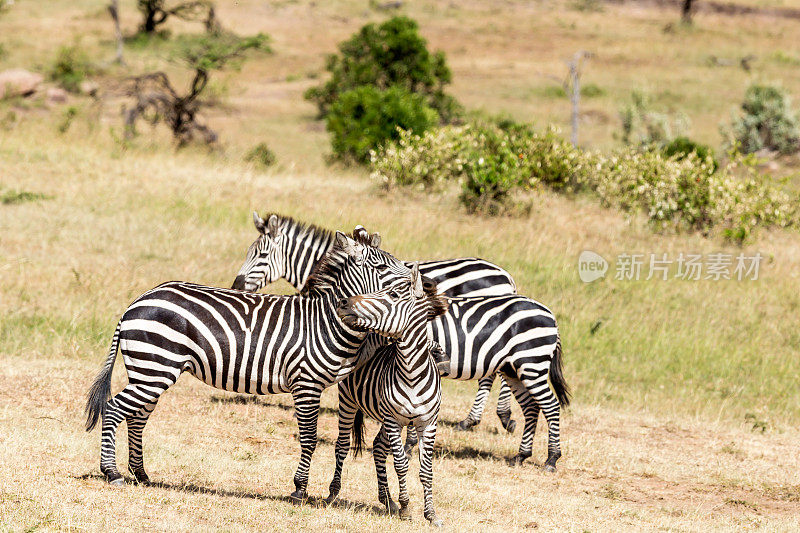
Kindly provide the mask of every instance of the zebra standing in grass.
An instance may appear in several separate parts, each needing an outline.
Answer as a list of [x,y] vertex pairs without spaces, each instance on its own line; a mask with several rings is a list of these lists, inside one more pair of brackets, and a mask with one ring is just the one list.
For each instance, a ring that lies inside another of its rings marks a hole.
[[[292,393],[299,425],[301,457],[294,479],[296,491],[291,495],[296,502],[305,499],[310,461],[317,442],[317,423],[321,393],[323,389],[345,378],[358,364],[359,348],[367,333],[346,325],[338,318],[335,309],[346,297],[376,291],[410,278],[411,271],[389,254],[359,239],[354,240],[338,232],[332,247],[315,268],[306,285],[307,296],[276,296],[209,287],[180,282],[168,282],[148,291],[129,306],[117,326],[105,365],[90,389],[86,409],[88,431],[102,421],[101,471],[112,484],[124,484],[115,459],[115,433],[120,422],[127,419],[130,452],[129,469],[139,483],[149,481],[144,468],[141,443],[143,429],[160,396],[186,371],[213,387],[250,394]],[[127,370],[129,384],[110,400],[111,376],[118,347]]]
[[563,376],[561,343],[556,321],[552,312],[540,303],[520,295],[462,298],[450,298],[448,312],[428,323],[429,335],[450,358],[450,368],[442,376],[460,380],[482,379],[500,372],[505,377],[524,413],[525,425],[518,454],[511,461],[519,465],[532,454],[531,448],[540,409],[548,424],[548,456],[543,468],[548,471],[556,471],[556,462],[560,457],[560,409],[569,405],[569,390]]
[[[560,408],[569,404],[568,389],[563,377],[561,346],[555,319],[549,309],[530,299],[513,295],[452,298],[446,314],[429,323],[432,340],[438,342],[450,358],[451,367],[442,376],[462,380],[479,380],[490,385],[498,371],[510,383],[525,416],[525,426],[518,454],[511,460],[517,465],[532,455],[531,446],[537,425],[539,410],[543,412],[549,428],[547,470],[553,470],[560,455]],[[268,281],[273,281],[292,268],[291,256],[283,250],[310,250],[314,244],[298,245],[303,242],[319,242],[307,236],[307,232],[319,235],[325,231],[306,227],[284,217],[270,216],[267,226],[254,214],[261,235],[251,247],[235,284],[255,291]],[[289,277],[301,286],[304,282],[301,275],[293,274]],[[415,443],[414,434],[410,432],[407,450]],[[420,272],[425,274],[425,263],[420,263]],[[314,257],[306,253],[303,257]],[[553,391],[548,384],[549,378]]]
[[[401,518],[410,518],[409,497],[406,482],[409,463],[401,438],[401,428],[412,424],[419,436],[420,479],[424,490],[424,517],[437,527],[442,525],[433,508],[432,493],[432,455],[441,400],[441,384],[436,362],[429,352],[428,321],[444,313],[447,308],[447,298],[437,294],[436,284],[423,285],[418,265],[412,266],[412,281],[378,292],[349,298],[346,306],[341,306],[337,311],[344,322],[355,328],[362,328],[395,338],[395,342],[380,347],[368,361],[339,384],[339,433],[335,448],[336,466],[327,503],[333,502],[340,492],[342,467],[350,446],[350,431],[355,439],[354,449],[359,452],[363,444],[363,414],[367,414],[381,423],[381,428],[374,441],[373,454],[378,480],[378,497],[390,514],[399,513]],[[391,449],[399,484],[399,510],[391,497],[387,482],[386,457]]]
[[[254,211],[253,216],[255,227],[261,235],[250,246],[245,260],[233,284],[234,288],[251,291],[257,291],[268,283],[284,278],[299,291],[303,290],[309,275],[317,261],[323,256],[333,243],[333,232],[298,222],[289,217],[273,214],[267,216],[266,222]],[[496,265],[478,258],[461,258],[452,260],[424,261],[419,263],[420,273],[436,282],[441,294],[452,297],[484,296],[516,294],[516,284],[508,272]],[[468,416],[456,427],[461,430],[468,430],[479,423],[496,376],[490,375],[480,380],[478,393]],[[511,418],[511,390],[501,375],[501,386],[496,413],[507,432],[514,432],[517,423]]]

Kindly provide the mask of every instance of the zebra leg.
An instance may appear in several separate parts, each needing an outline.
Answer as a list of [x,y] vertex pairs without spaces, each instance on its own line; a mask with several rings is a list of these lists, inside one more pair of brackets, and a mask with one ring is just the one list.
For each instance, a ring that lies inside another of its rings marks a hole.
[[307,499],[307,485],[311,459],[317,444],[317,424],[319,415],[321,390],[305,388],[293,393],[296,414],[298,422],[301,451],[300,461],[294,478],[295,490],[290,497],[294,504],[304,503]]
[[527,387],[517,379],[506,376],[507,381],[511,388],[519,404],[522,409],[525,420],[525,424],[519,449],[518,454],[509,460],[509,463],[515,466],[521,465],[524,461],[532,455],[532,442],[536,431],[539,414],[539,405],[534,398]]
[[456,425],[456,430],[466,431],[479,424],[481,420],[485,405],[491,390],[496,374],[479,379],[479,388],[471,409],[467,417]]
[[389,449],[389,442],[387,438],[384,426],[382,425],[373,442],[373,458],[375,463],[378,483],[378,498],[380,502],[386,506],[389,515],[394,515],[398,513],[399,509],[396,503],[392,500],[388,486],[387,472],[386,467],[386,460]]
[[[433,508],[433,500],[432,493],[433,477],[432,462],[433,450],[437,426],[436,421],[423,429],[419,447],[419,453],[420,467],[419,476],[424,492],[424,516],[434,527],[443,527],[443,522],[437,516]],[[419,434],[420,430],[418,427],[417,431]]]
[[150,480],[144,468],[143,460],[142,437],[144,428],[150,415],[157,404],[153,403],[144,407],[137,413],[126,418],[128,432],[129,454],[128,469],[138,483],[144,484],[148,484]]
[[335,454],[336,464],[333,478],[330,485],[328,498],[326,498],[325,503],[330,504],[336,500],[341,489],[341,480],[343,464],[348,454],[350,446],[350,436],[353,426],[356,410],[354,406],[346,402],[340,393],[339,400],[339,412],[338,435],[335,447]]
[[406,519],[410,519],[409,495],[407,488],[407,474],[409,466],[409,462],[403,446],[401,435],[402,428],[396,421],[389,419],[384,421],[384,428],[394,456],[394,463],[395,469],[398,479],[399,488],[398,501],[400,505],[399,514],[400,518]]
[[102,473],[111,484],[119,486],[124,485],[124,480],[117,468],[116,457],[116,430],[122,421],[137,414],[145,407],[156,402],[163,390],[154,395],[152,387],[145,387],[139,384],[129,384],[123,390],[107,402],[103,416],[102,427],[100,469]]
[[511,400],[512,392],[504,376],[501,373],[499,376],[501,385],[496,412],[504,429],[509,433],[514,433],[516,426],[516,421],[511,418]]
[[543,384],[547,387],[542,387],[541,381],[531,381],[528,386],[529,390],[535,390],[534,385],[538,385],[538,390],[531,393],[541,410],[548,425],[548,456],[543,468],[546,472],[556,472],[556,461],[561,457],[560,438],[560,405],[557,398],[550,388],[547,384],[545,375]]
[[404,448],[406,454],[410,460],[412,452],[414,447],[418,444],[419,440],[418,432],[415,426],[409,425],[406,430],[406,442]]

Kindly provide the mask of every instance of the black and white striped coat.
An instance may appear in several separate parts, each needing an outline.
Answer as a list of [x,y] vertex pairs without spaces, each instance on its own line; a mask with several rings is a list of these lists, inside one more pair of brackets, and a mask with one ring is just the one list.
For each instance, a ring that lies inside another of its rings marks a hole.
[[520,295],[502,296],[463,298],[449,298],[448,312],[428,323],[429,336],[450,356],[450,368],[442,376],[460,380],[480,379],[499,373],[504,375],[524,413],[525,425],[518,454],[513,461],[518,464],[531,456],[531,447],[540,409],[548,424],[548,456],[544,469],[555,470],[557,461],[560,456],[560,408],[569,404],[569,390],[563,376],[561,343],[555,317],[549,309],[536,301]]
[[[295,477],[294,499],[305,499],[310,460],[317,442],[316,430],[321,390],[347,377],[359,361],[359,348],[367,333],[346,326],[334,311],[343,298],[375,291],[411,278],[411,271],[388,253],[339,233],[334,246],[318,264],[308,283],[307,296],[277,296],[208,287],[182,282],[165,283],[144,294],[132,303],[119,321],[105,365],[91,387],[87,404],[87,431],[102,422],[101,470],[111,483],[122,484],[115,457],[115,433],[120,422],[127,419],[130,447],[129,468],[139,482],[148,482],[148,477],[144,469],[141,443],[142,431],[159,398],[186,371],[211,386],[229,391],[253,394],[291,393],[294,399],[300,432],[301,458]],[[126,367],[129,384],[110,400],[111,375],[118,347]]]
[[[333,232],[298,222],[289,217],[275,214],[268,215],[265,220],[253,212],[254,223],[260,235],[250,246],[245,260],[233,284],[234,288],[255,291],[283,277],[298,290],[302,291],[313,267],[333,243]],[[419,268],[422,275],[433,280],[437,285],[440,293],[452,297],[488,296],[516,294],[516,285],[509,272],[494,264],[475,257],[419,262]],[[469,415],[456,427],[466,430],[479,423],[495,377],[491,375],[479,380],[479,389]],[[497,414],[505,428],[510,432],[514,431],[515,423],[511,418],[511,390],[501,376],[501,388],[497,406]]]
[[342,465],[349,449],[351,431],[355,440],[355,450],[361,450],[363,443],[363,417],[365,413],[382,424],[374,441],[373,452],[378,481],[378,497],[391,513],[398,511],[389,492],[386,471],[386,455],[392,450],[399,484],[400,517],[409,517],[409,498],[406,483],[408,460],[401,439],[401,427],[413,426],[419,436],[420,478],[424,491],[424,515],[433,525],[442,526],[433,508],[432,493],[432,454],[441,400],[441,386],[439,370],[429,351],[429,338],[426,325],[427,321],[442,314],[447,306],[447,298],[437,295],[435,285],[423,286],[418,267],[412,267],[412,283],[375,293],[350,298],[347,306],[339,307],[340,316],[348,323],[397,338],[394,342],[380,346],[366,363],[339,384],[339,433],[336,445],[336,466],[327,501],[331,502],[338,496],[341,486]]

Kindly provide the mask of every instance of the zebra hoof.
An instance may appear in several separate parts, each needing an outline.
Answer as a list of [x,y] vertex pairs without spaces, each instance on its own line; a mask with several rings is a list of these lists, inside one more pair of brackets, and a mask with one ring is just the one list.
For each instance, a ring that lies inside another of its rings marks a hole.
[[444,524],[442,520],[435,517],[433,519],[429,519],[430,525],[433,527],[439,528],[443,527]]
[[546,464],[541,468],[546,472],[550,473],[554,473],[558,470],[557,469],[555,465]]
[[129,468],[129,472],[134,476],[136,483],[144,485],[149,485],[150,481],[149,477],[146,472],[142,469],[133,469]]
[[407,505],[401,505],[398,515],[400,519],[405,520],[411,520],[411,512],[410,505],[406,504]]
[[473,421],[470,419],[466,419],[456,424],[455,429],[459,431],[470,431],[477,423]]
[[324,505],[329,506],[333,504],[338,499],[338,495],[332,494],[327,497],[327,498],[323,500]]
[[298,505],[304,504],[307,500],[307,495],[305,491],[297,490],[291,494],[289,499],[293,504]]
[[123,487],[125,486],[125,482],[124,478],[120,477],[112,480],[109,480],[109,484],[113,487]]
[[399,512],[399,507],[390,497],[383,500],[382,502],[385,506],[387,510],[387,514],[391,516],[396,516]]
[[518,454],[508,460],[509,467],[510,466],[515,467],[521,466],[524,462],[529,456],[529,455]]

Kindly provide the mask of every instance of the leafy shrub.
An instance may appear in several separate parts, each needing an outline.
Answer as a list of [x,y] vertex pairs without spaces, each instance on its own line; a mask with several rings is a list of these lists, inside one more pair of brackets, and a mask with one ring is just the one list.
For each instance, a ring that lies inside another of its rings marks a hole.
[[399,130],[397,139],[393,142],[387,143],[383,149],[378,151],[373,150],[370,155],[372,173],[371,177],[388,187],[393,185],[404,186],[412,186],[434,191],[447,182],[460,179],[463,173],[466,154],[466,144],[470,142],[468,126],[445,126],[430,130],[421,135],[416,134],[409,130]]
[[681,136],[674,139],[665,145],[662,150],[667,157],[677,156],[677,159],[684,159],[690,154],[695,153],[700,160],[711,158],[713,164],[713,170],[715,171],[719,168],[719,164],[714,155],[714,151],[708,146],[690,139],[684,136]]
[[750,86],[746,92],[744,101],[741,106],[742,114],[734,118],[731,127],[731,135],[745,153],[751,153],[763,149],[773,150],[785,154],[800,151],[800,125],[797,114],[791,109],[789,97],[779,87],[755,84]]
[[77,93],[80,89],[80,84],[85,78],[93,73],[94,69],[85,51],[77,45],[73,46],[63,46],[59,48],[56,58],[49,70],[48,77],[50,80],[55,82],[68,91]]
[[461,201],[470,212],[493,214],[503,212],[517,193],[537,189],[543,185],[560,192],[584,191],[597,196],[603,204],[631,213],[643,213],[654,228],[660,230],[690,230],[708,234],[716,230],[727,238],[740,243],[749,238],[757,227],[787,227],[800,223],[797,200],[769,184],[758,174],[753,160],[734,153],[729,164],[719,171],[711,154],[702,156],[694,143],[675,142],[671,156],[660,149],[626,149],[607,155],[580,150],[562,139],[555,131],[535,132],[528,126],[507,122],[477,121],[466,126],[438,128],[419,135],[401,131],[399,139],[372,155],[372,176],[386,184],[409,185],[435,190],[447,183],[461,183]]
[[668,114],[654,110],[649,99],[645,94],[634,90],[631,95],[631,102],[623,107],[620,111],[620,115],[622,126],[621,139],[626,145],[637,146],[662,146],[683,133],[688,127],[689,118],[682,114]]
[[277,160],[275,153],[270,149],[266,143],[262,142],[253,147],[245,156],[245,161],[252,162],[261,167],[266,168],[272,166]]
[[326,70],[332,75],[328,81],[307,91],[305,97],[317,104],[321,117],[325,117],[341,94],[361,86],[370,86],[385,90],[392,86],[401,86],[410,92],[424,95],[427,105],[437,110],[441,118],[449,122],[461,113],[461,107],[453,98],[444,93],[444,87],[451,82],[451,73],[442,52],[429,53],[425,39],[419,35],[417,23],[409,18],[398,15],[379,25],[367,24],[348,40],[339,45],[340,55],[331,54],[327,59]]
[[332,146],[334,154],[338,157],[363,162],[369,162],[370,151],[378,148],[388,140],[396,140],[399,136],[398,128],[421,133],[438,123],[439,119],[438,113],[427,105],[424,96],[407,91],[404,87],[394,86],[386,90],[380,90],[375,87],[363,86],[341,94],[331,107],[327,117],[327,129],[332,135]]
[[702,160],[693,152],[683,159],[667,158],[661,151],[622,151],[601,161],[592,188],[606,205],[615,206],[629,212],[643,212],[657,229],[692,229],[706,234],[716,227],[726,237],[742,243],[758,226],[771,226],[784,227],[797,224],[797,211],[788,195],[764,183],[753,166],[737,155],[723,172],[716,173],[711,159]]
[[593,83],[588,83],[581,86],[580,91],[581,96],[590,98],[602,96],[606,93],[601,87]]

